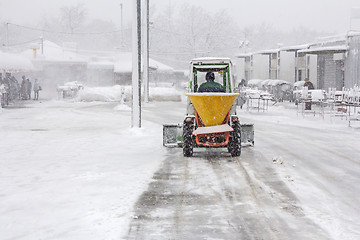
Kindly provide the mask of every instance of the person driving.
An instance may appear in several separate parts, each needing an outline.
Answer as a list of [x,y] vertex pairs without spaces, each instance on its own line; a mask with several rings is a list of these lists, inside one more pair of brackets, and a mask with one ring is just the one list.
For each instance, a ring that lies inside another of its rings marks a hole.
[[206,82],[201,84],[198,90],[198,92],[225,92],[225,91],[224,87],[220,84],[216,82],[214,82],[215,78],[215,74],[212,72],[207,72],[205,79],[206,79]]

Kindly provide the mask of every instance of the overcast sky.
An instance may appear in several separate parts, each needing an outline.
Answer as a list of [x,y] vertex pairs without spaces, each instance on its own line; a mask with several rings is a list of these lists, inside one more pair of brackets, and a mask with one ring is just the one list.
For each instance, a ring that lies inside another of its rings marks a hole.
[[[239,25],[241,27],[249,26],[265,22],[272,25],[277,29],[290,30],[295,27],[303,26],[314,30],[338,33],[344,33],[349,30],[350,20],[350,12],[352,7],[360,7],[360,0],[220,0],[150,0],[150,5],[156,5],[158,11],[166,8],[170,3],[175,7],[179,6],[183,3],[188,3],[201,6],[209,12],[214,12],[225,8]],[[89,18],[98,18],[106,20],[111,20],[120,26],[120,3],[123,3],[124,20],[131,21],[132,0],[43,0],[0,0],[0,22],[8,21],[13,23],[30,25],[36,24],[44,15],[49,17],[58,15],[60,7],[66,5],[75,5],[82,2],[87,9]],[[353,22],[355,26],[360,26],[359,19]]]

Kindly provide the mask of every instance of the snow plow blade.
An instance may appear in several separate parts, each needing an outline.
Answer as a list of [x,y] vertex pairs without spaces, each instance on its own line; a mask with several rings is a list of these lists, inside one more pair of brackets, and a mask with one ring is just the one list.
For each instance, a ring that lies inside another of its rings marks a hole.
[[[165,124],[167,125],[163,125],[163,146],[171,148],[182,147],[182,132],[183,132],[181,124]],[[241,141],[242,145],[254,145],[254,124],[250,123],[243,123],[245,124],[241,124]]]
[[252,123],[245,123],[241,124],[241,141],[242,145],[246,145],[251,144],[253,147],[254,145],[254,124]]
[[186,96],[188,96],[193,105],[200,117],[202,121],[206,127],[211,126],[221,125],[228,114],[231,108],[239,93],[187,93]]
[[167,125],[163,125],[163,146],[168,147],[182,147],[182,125],[178,124],[165,124]]

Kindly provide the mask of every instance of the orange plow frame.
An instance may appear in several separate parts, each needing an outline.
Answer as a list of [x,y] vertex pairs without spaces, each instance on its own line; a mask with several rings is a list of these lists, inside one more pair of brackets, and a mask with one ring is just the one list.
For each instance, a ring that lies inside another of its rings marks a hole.
[[[196,140],[196,144],[199,146],[208,147],[222,147],[227,146],[229,142],[230,132],[223,132],[225,133],[221,133],[203,134],[198,134],[195,136]],[[201,142],[199,139],[199,137],[213,138],[216,137],[224,137],[226,141],[218,143],[212,142]],[[201,119],[196,110],[195,111],[195,115],[196,119],[197,127],[201,127],[204,126],[203,121],[202,123]],[[226,124],[229,122],[230,118],[230,113],[228,113],[224,120],[222,124]]]

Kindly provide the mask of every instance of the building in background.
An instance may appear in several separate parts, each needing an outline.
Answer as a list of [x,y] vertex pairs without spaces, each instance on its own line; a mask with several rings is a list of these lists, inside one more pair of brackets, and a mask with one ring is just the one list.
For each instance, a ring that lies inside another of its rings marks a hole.
[[[150,58],[149,63],[149,80],[150,84],[157,85],[164,85],[165,83],[174,85],[178,85],[178,79],[176,71],[171,67],[167,65]],[[124,52],[117,54],[114,69],[114,78],[115,84],[124,85],[131,85],[132,71],[132,53],[128,52]]]
[[348,50],[345,55],[345,59],[344,63],[345,69],[345,77],[344,86],[347,88],[351,88],[356,85],[360,87],[360,33],[349,33],[348,36],[347,40],[348,46]]
[[[242,62],[243,66],[237,68],[242,70],[238,74],[239,78],[243,78],[248,81],[251,79],[281,79],[293,83],[309,78],[314,84],[316,88],[327,90],[330,88],[335,88],[340,91],[343,87],[350,88],[360,84],[360,33],[348,33],[350,34],[327,38],[325,38],[315,43],[286,47],[275,50],[266,50],[253,53],[239,54],[237,57],[245,60]],[[260,61],[258,55],[268,55],[268,63]],[[285,55],[284,52],[293,53],[293,55]],[[268,76],[264,76],[264,72],[268,72]]]

